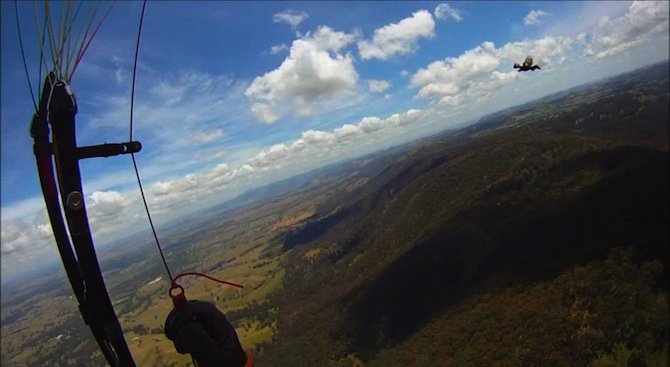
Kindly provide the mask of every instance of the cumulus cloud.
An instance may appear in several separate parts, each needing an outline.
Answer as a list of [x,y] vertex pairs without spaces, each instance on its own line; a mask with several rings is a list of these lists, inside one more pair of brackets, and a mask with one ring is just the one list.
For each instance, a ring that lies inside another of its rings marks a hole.
[[364,60],[375,58],[385,60],[393,56],[398,55],[410,54],[416,51],[418,47],[417,43],[420,38],[433,38],[435,23],[430,12],[425,10],[421,10],[416,12],[410,17],[404,19],[397,23],[389,24],[381,28],[376,29],[371,40],[362,40],[357,43],[360,55]]
[[[189,174],[175,179],[158,181],[148,186],[147,195],[152,212],[159,213],[185,206],[202,200],[207,197],[244,184],[251,179],[257,178],[286,167],[307,167],[312,164],[341,158],[343,154],[347,154],[364,146],[375,145],[377,134],[381,132],[393,133],[394,130],[419,119],[425,115],[425,111],[413,109],[402,113],[392,115],[384,119],[375,116],[365,117],[355,123],[349,123],[328,131],[316,130],[308,130],[301,133],[298,139],[274,145],[260,151],[235,168],[226,163],[220,163],[211,169],[202,172]],[[137,199],[130,193],[107,192],[96,192],[88,199],[91,204],[91,210],[99,213],[91,217],[95,223],[110,222],[115,225],[117,219],[128,215],[130,203]]]
[[206,131],[198,133],[192,136],[191,139],[194,143],[205,144],[221,139],[224,135],[223,130],[219,128],[211,131]]
[[462,21],[462,12],[452,7],[446,3],[442,3],[437,6],[434,11],[435,17],[438,19],[446,19],[450,18],[455,21],[458,22]]
[[382,93],[388,89],[391,85],[388,81],[382,80],[368,80],[368,87],[371,92],[376,93]]
[[413,121],[417,120],[424,116],[425,111],[412,109],[402,113],[392,115],[385,119],[372,116],[363,118],[357,123],[345,124],[330,131],[310,130],[303,132],[299,139],[275,145],[256,154],[248,163],[250,170],[257,172],[264,172],[298,164],[307,161],[316,162],[328,159],[334,159],[344,153],[351,152],[353,146],[360,148],[361,144],[370,144],[374,142],[372,134],[383,131],[389,131]]
[[2,222],[0,238],[0,254],[2,258],[2,270],[3,274],[17,271],[27,266],[34,267],[40,264],[35,264],[35,259],[52,259],[56,252],[55,247],[56,247],[51,228],[46,215],[46,211],[43,209],[31,218],[21,218],[7,219],[3,218]]
[[1,229],[1,255],[6,255],[19,253],[33,250],[39,251],[52,244],[51,238],[52,234],[51,228],[46,222],[35,220],[32,223],[19,218],[3,222]]
[[[50,251],[54,251],[55,241],[44,203],[30,212],[13,212],[15,208],[22,208],[23,204],[3,208],[2,231],[0,238],[1,254],[11,260],[13,266],[42,257]],[[113,191],[96,191],[86,197],[87,212],[91,229],[97,239],[99,235],[114,234],[119,228],[126,228],[136,222],[141,214],[137,205],[139,194],[135,193],[124,193]]]
[[[255,179],[287,167],[297,167],[308,168],[315,163],[322,163],[338,159],[366,146],[374,146],[381,132],[391,134],[399,128],[424,116],[426,111],[412,109],[405,112],[391,115],[385,119],[373,116],[365,117],[355,123],[349,123],[328,131],[316,130],[308,130],[301,133],[298,139],[274,145],[260,151],[235,168],[226,163],[220,163],[210,169],[169,180],[161,180],[148,185],[147,198],[152,212],[159,214],[199,202],[210,196],[244,185],[248,180]],[[136,203],[139,199],[137,194],[133,192],[99,191],[90,195],[87,199],[92,227],[99,233],[108,233],[137,220],[141,214]],[[3,243],[3,252],[11,252],[17,246],[16,238],[24,238],[16,234],[8,233],[7,238],[14,239],[7,244]],[[17,232],[24,235],[30,231],[22,230]],[[21,239],[22,243],[28,243],[27,239]],[[5,233],[3,225],[3,241]]]
[[546,12],[541,10],[532,10],[524,17],[523,22],[525,26],[537,25],[541,22],[541,18],[545,17],[549,15],[550,14]]
[[544,65],[560,60],[571,49],[573,42],[570,38],[554,37],[546,37],[538,40],[507,43],[498,49],[493,42],[485,42],[474,48],[466,51],[457,57],[436,61],[423,68],[419,69],[412,77],[411,86],[419,89],[417,97],[439,100],[441,103],[453,106],[460,106],[471,100],[485,97],[517,79],[519,75],[516,71],[502,72],[496,70],[503,65],[509,65],[522,59],[527,55],[533,55],[537,63]]
[[623,16],[614,19],[604,16],[599,20],[598,24],[591,33],[591,41],[585,46],[585,54],[599,58],[604,58],[616,55],[633,49],[651,40],[655,37],[663,37],[668,38],[670,4],[666,1],[634,1],[630,6],[627,13]]
[[276,23],[285,23],[290,25],[294,29],[301,23],[308,18],[308,14],[303,11],[286,10],[284,11],[273,15],[273,21]]
[[19,201],[9,205],[3,205],[1,215],[3,221],[27,217],[25,216],[33,214],[36,212],[44,209],[45,205],[44,198],[40,196]]
[[355,35],[335,31],[325,25],[317,29],[313,34],[309,33],[293,42],[288,56],[278,68],[256,78],[246,90],[245,94],[251,103],[251,110],[255,117],[266,123],[272,123],[278,120],[284,113],[292,111],[295,116],[309,116],[312,112],[312,105],[317,102],[340,95],[354,88],[358,79],[358,74],[354,68],[352,56],[340,54],[343,48],[354,41]]
[[101,235],[115,232],[119,228],[125,227],[139,219],[140,213],[136,204],[140,199],[139,194],[134,192],[125,194],[117,191],[96,191],[87,197],[87,210],[90,224],[92,229],[96,235]]
[[536,64],[545,67],[549,67],[571,50],[574,44],[574,40],[569,37],[553,37],[548,36],[540,39],[506,43],[503,47],[495,50],[495,54],[507,63],[512,62],[522,62],[527,55],[532,55]]
[[239,178],[238,170],[232,169],[225,163],[220,163],[208,171],[200,173],[191,173],[173,180],[159,181],[153,184],[149,187],[148,194],[150,204],[153,211],[162,212],[175,209],[189,205],[202,200],[207,196],[228,188],[235,178]]
[[420,97],[430,97],[455,94],[459,92],[469,84],[473,78],[489,73],[499,67],[500,63],[495,54],[495,46],[492,42],[487,42],[482,45],[468,51],[456,58],[450,58],[440,61],[436,61],[417,71],[412,78],[411,85],[416,88],[420,88],[418,95]]
[[441,105],[446,106],[457,107],[462,106],[469,102],[476,100],[482,100],[487,98],[494,92],[520,78],[522,78],[526,76],[515,71],[505,72],[494,71],[490,74],[489,78],[474,82],[465,90],[461,93],[454,95],[445,95],[438,101]]

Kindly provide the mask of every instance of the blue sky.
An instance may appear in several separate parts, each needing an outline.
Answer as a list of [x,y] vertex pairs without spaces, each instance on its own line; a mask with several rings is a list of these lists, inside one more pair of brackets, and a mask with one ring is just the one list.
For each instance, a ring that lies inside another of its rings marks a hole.
[[[149,2],[143,29],[136,88],[135,138],[143,143],[143,151],[137,156],[152,210],[161,222],[235,196],[246,189],[452,127],[461,126],[484,114],[589,81],[668,59],[668,2],[412,2]],[[14,2],[2,2],[2,97],[1,101],[2,185],[2,273],[57,257],[39,188],[28,125],[33,109],[19,50]],[[77,124],[80,146],[128,140],[130,77],[141,2],[117,2],[96,37],[71,81],[79,106]],[[81,161],[85,193],[95,239],[101,244],[146,226],[129,157]],[[36,89],[38,81],[39,48],[33,3],[19,2],[19,16],[30,76]],[[510,67],[530,53],[543,71],[520,74]],[[57,20],[60,13],[56,3],[53,16]]]

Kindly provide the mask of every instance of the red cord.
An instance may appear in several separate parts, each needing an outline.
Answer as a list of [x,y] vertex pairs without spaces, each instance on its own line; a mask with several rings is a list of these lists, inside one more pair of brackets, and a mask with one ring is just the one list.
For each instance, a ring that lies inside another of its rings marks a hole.
[[179,274],[174,278],[172,279],[172,283],[171,287],[176,288],[180,286],[177,282],[178,279],[184,276],[190,275],[203,277],[218,283],[233,286],[239,288],[243,288],[243,285],[223,280],[215,278],[206,274],[198,272],[187,272]]
[[[175,310],[179,310],[185,307],[188,302],[185,293],[184,288],[177,283],[178,279],[184,276],[191,275],[203,277],[218,283],[229,285],[240,288],[244,288],[242,285],[227,281],[218,279],[203,273],[195,272],[186,272],[178,275],[171,280],[171,286],[168,295],[172,298],[173,304]],[[178,291],[178,293],[173,293],[174,289]]]

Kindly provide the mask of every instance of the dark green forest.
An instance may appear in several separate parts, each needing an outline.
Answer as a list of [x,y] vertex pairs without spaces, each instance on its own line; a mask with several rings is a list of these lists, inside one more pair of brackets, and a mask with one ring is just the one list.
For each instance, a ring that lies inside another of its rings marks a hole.
[[336,195],[319,209],[317,218],[277,241],[277,247],[289,252],[283,265],[286,271],[283,287],[266,305],[279,306],[278,329],[272,344],[259,353],[258,365],[267,366],[668,366],[669,322],[668,311],[668,270],[670,266],[668,125],[668,62],[567,91],[482,118],[477,124],[461,130],[445,132],[375,158],[358,169],[358,176],[369,178],[362,187]]

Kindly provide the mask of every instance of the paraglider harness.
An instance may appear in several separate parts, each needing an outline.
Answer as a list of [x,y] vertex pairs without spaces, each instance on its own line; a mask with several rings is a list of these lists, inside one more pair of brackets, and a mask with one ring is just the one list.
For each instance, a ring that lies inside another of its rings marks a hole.
[[[133,141],[117,144],[106,144],[83,147],[77,147],[75,129],[75,115],[78,111],[75,97],[66,81],[56,80],[56,76],[53,72],[47,75],[37,111],[33,117],[30,132],[34,140],[33,150],[36,158],[40,182],[53,234],[68,278],[77,299],[82,317],[91,330],[104,356],[111,366],[136,366],[125,340],[121,326],[115,313],[103,279],[93,243],[82,188],[79,160],[98,157],[105,157],[138,152],[142,149],[139,141]],[[66,226],[61,212],[65,213]]]
[[527,71],[541,70],[541,67],[538,65],[533,65],[533,59],[531,56],[527,56],[522,65],[517,64],[516,62],[513,66],[513,68],[518,69],[518,72]]

